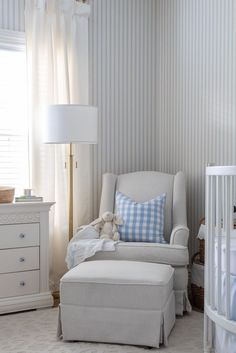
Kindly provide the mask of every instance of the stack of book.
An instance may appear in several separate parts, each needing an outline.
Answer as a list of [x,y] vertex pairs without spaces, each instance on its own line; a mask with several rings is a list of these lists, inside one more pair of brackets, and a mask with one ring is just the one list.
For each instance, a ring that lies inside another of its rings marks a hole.
[[43,197],[38,196],[34,196],[32,195],[30,196],[23,196],[15,197],[15,202],[41,202],[43,201]]

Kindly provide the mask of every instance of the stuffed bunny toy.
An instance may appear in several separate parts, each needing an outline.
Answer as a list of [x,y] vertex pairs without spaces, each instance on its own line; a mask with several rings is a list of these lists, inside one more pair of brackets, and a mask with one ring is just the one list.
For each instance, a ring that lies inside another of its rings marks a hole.
[[122,225],[123,223],[122,219],[117,215],[107,211],[108,212],[103,213],[102,217],[98,218],[90,224],[99,232],[101,240],[102,239],[112,239],[110,240],[118,241],[120,237],[118,230],[118,225]]

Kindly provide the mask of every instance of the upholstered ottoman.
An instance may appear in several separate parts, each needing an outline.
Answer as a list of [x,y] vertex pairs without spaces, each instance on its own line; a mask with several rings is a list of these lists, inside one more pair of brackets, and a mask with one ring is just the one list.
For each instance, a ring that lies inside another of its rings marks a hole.
[[66,340],[90,341],[142,345],[153,347],[159,347],[159,343],[167,344],[167,338],[175,322],[175,302],[173,288],[173,268],[168,265],[129,261],[105,261],[84,262],[66,273],[61,280],[60,296],[61,300],[59,317],[58,336]]

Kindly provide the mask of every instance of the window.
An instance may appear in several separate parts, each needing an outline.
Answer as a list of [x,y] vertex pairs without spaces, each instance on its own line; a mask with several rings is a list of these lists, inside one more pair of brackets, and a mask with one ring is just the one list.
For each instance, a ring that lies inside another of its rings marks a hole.
[[23,34],[19,33],[16,34],[9,31],[0,31],[0,185],[15,186],[17,194],[21,194],[23,188],[29,187],[29,126],[27,110],[27,83],[26,60],[26,54]]

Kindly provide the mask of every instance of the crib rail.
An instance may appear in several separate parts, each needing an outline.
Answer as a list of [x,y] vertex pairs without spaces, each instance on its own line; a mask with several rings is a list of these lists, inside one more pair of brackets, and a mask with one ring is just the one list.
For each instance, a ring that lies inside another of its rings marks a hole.
[[210,352],[214,351],[212,346],[214,323],[216,323],[225,329],[236,334],[236,321],[232,321],[232,314],[231,273],[231,243],[236,237],[234,231],[233,211],[236,200],[235,194],[236,186],[236,166],[214,167],[206,167],[206,237],[205,242],[206,246],[205,277],[205,309],[204,332],[204,348],[205,352]]

